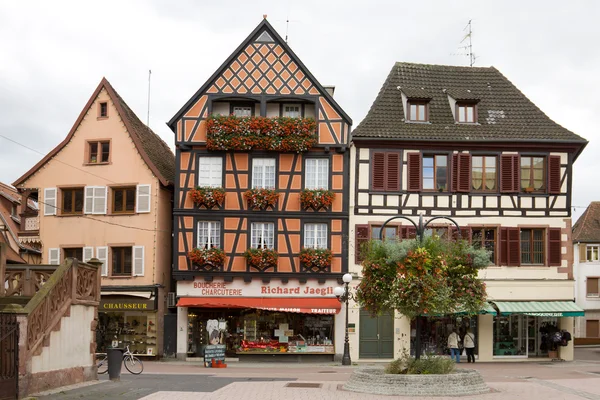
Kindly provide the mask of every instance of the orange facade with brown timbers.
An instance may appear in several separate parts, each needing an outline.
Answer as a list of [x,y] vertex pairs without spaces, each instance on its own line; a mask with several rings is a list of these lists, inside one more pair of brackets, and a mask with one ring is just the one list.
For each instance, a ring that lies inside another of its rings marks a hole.
[[172,119],[169,124],[176,137],[176,188],[174,210],[174,274],[176,279],[190,279],[194,276],[251,276],[255,274],[272,277],[340,277],[347,269],[347,245],[349,194],[349,134],[352,121],[332,97],[332,90],[321,85],[265,19],[256,28]]

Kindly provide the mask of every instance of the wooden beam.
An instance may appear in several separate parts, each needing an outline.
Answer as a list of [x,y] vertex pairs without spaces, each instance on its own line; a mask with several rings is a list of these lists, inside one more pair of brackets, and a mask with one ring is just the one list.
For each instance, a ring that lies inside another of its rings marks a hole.
[[5,243],[0,243],[0,279],[1,277],[0,286],[0,297],[4,297],[5,295],[5,290],[6,268],[6,260],[7,244]]

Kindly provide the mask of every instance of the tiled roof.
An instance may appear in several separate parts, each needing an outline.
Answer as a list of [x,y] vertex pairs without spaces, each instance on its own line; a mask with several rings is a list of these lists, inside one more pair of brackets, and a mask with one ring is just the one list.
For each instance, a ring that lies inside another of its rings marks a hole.
[[412,99],[430,99],[433,97],[427,91],[422,88],[401,87],[400,90],[405,94],[407,98]]
[[579,218],[573,227],[573,231],[572,238],[573,242],[600,242],[600,201],[591,202],[586,210]]
[[[492,141],[534,141],[547,140],[586,144],[586,140],[557,124],[547,116],[494,67],[464,67],[402,63],[396,63],[392,69],[367,115],[351,134],[355,138],[383,138],[414,140],[461,141],[481,142]],[[403,105],[401,92],[405,88],[417,88],[431,95],[428,123],[405,123]],[[450,93],[464,100],[478,100],[478,124],[456,124],[449,100]]]

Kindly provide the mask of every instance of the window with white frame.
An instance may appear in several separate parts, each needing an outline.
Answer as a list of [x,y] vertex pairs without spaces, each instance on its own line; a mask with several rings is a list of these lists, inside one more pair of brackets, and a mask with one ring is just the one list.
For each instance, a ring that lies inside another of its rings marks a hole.
[[251,247],[259,249],[274,249],[274,223],[251,223]]
[[328,189],[329,171],[329,160],[320,158],[310,158],[306,159],[305,166],[305,188],[313,190],[316,189]]
[[252,172],[252,188],[256,188],[275,189],[275,159],[271,158],[255,158],[252,162],[253,167]]
[[586,260],[589,261],[599,261],[599,255],[600,245],[595,244],[597,245],[587,245],[586,248]]
[[200,157],[199,160],[198,186],[205,187],[222,187],[222,173],[223,157]]
[[250,117],[252,114],[252,110],[251,106],[233,106],[232,110],[232,114],[237,117]]
[[321,223],[306,223],[304,226],[304,247],[307,248],[319,249],[323,249],[327,248],[327,224]]
[[201,249],[220,248],[220,236],[221,226],[220,222],[210,221],[198,221],[197,240],[197,247]]
[[300,118],[301,116],[301,106],[298,104],[284,104],[283,107],[283,116],[285,117],[296,118]]

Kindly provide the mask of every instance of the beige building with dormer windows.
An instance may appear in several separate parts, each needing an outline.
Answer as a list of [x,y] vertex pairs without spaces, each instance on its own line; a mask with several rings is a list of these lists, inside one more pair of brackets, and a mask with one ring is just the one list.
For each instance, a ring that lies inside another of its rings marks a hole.
[[39,202],[39,236],[42,248],[42,263],[59,264],[66,258],[73,257],[85,262],[95,257],[102,261],[102,291],[97,334],[98,352],[104,352],[109,345],[129,346],[134,353],[152,357],[162,354],[163,334],[163,318],[166,311],[166,294],[169,290],[171,257],[171,209],[174,168],[174,156],[168,146],[152,130],[142,123],[106,79],[102,79],[65,139],[39,162],[13,184],[22,194],[22,205],[30,198]]

